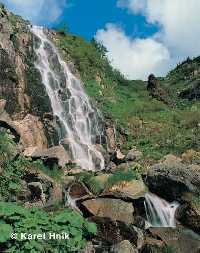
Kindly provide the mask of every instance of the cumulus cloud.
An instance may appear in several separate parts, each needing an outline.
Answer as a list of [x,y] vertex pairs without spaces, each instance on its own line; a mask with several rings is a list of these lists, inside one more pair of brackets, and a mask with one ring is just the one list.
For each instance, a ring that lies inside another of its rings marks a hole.
[[[139,77],[143,79],[146,77],[146,71],[149,73],[155,71],[156,74],[161,75],[165,74],[169,69],[177,63],[183,60],[188,56],[192,57],[200,55],[200,25],[199,27],[200,19],[199,11],[200,9],[200,1],[198,0],[173,0],[118,0],[117,5],[118,7],[127,9],[134,14],[139,14],[144,15],[148,24],[156,24],[159,28],[159,32],[147,39],[130,38],[122,31],[120,31],[123,38],[119,40],[116,35],[112,46],[109,42],[111,32],[113,32],[113,28],[107,28],[97,33],[97,38],[107,47],[109,46],[109,58],[113,60],[113,66],[117,66],[122,72],[132,78],[137,78]],[[137,62],[134,57],[130,57],[123,63],[122,60],[124,59],[123,55],[125,51],[129,51],[128,55],[137,55]],[[132,72],[126,67],[122,67],[127,65],[127,60],[132,67]],[[138,42],[140,45],[140,49],[137,54],[134,50],[138,49]],[[126,40],[126,47],[122,46]],[[117,45],[120,50],[116,50]],[[144,72],[141,71],[143,65]],[[151,41],[151,47],[149,41]],[[121,60],[120,64],[118,61]]]
[[107,24],[106,29],[99,30],[96,35],[96,39],[100,42],[106,47],[108,51],[107,55],[112,64],[114,68],[119,69],[127,78],[132,79],[146,79],[148,75],[152,72],[159,75],[164,73],[168,64],[170,57],[168,50],[160,43],[151,38],[143,39],[138,38],[134,39],[128,38],[125,34],[123,30],[118,27],[111,24]]
[[54,0],[1,0],[1,2],[5,4],[10,10],[18,14],[31,21],[32,23],[37,24],[46,24],[54,22],[59,18],[67,4],[67,0],[58,0],[60,1]]

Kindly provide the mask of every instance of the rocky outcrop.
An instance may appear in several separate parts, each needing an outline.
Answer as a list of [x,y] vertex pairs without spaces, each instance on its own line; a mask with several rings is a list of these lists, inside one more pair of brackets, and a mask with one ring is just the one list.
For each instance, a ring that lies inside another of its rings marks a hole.
[[149,93],[152,97],[165,103],[165,104],[172,105],[173,105],[172,101],[170,101],[169,97],[166,91],[162,88],[161,88],[158,80],[152,73],[150,76],[149,74],[148,80],[147,89]]
[[45,164],[49,165],[51,168],[54,164],[58,164],[61,167],[65,167],[65,165],[70,163],[71,161],[68,153],[64,148],[63,146],[57,146],[47,149],[43,149],[39,147],[41,146],[36,146],[34,147],[30,147],[25,149],[24,154],[27,157],[31,157],[35,159],[41,159],[43,160]]
[[27,114],[24,119],[18,121],[14,121],[13,123],[21,137],[21,142],[24,148],[33,147],[43,148],[47,148],[48,144],[47,139],[45,135],[44,128],[42,123],[39,118],[30,114]]
[[138,148],[134,147],[128,152],[128,154],[126,156],[126,161],[136,161],[140,160],[142,156],[142,152],[136,149]]
[[179,97],[183,99],[194,100],[200,99],[200,82],[199,80],[195,80],[197,81],[193,83],[191,87],[187,88],[184,90],[180,92]]
[[[184,192],[190,192],[194,194],[200,194],[200,170],[191,170],[191,165],[183,164],[178,158],[174,157],[174,160],[169,160],[169,157],[162,162],[153,166],[147,173],[147,180],[146,180],[150,190],[158,194],[159,194],[165,198],[173,200],[175,199],[180,200]],[[170,189],[170,191],[167,190]]]

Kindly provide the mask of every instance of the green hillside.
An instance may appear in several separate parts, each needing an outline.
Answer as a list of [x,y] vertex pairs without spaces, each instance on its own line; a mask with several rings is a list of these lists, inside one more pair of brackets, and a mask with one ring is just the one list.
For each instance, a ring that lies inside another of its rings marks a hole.
[[66,33],[58,33],[56,41],[58,46],[62,49],[65,54],[67,59],[73,60],[80,73],[81,77],[85,84],[87,92],[93,99],[103,113],[105,118],[111,118],[116,124],[118,132],[122,130],[126,135],[127,140],[123,147],[124,151],[129,150],[132,146],[136,146],[144,152],[146,160],[159,159],[164,155],[169,153],[180,154],[189,149],[197,149],[200,143],[200,133],[199,129],[200,117],[200,104],[198,100],[180,99],[179,94],[187,88],[190,88],[198,80],[199,74],[191,78],[193,72],[199,68],[199,57],[194,60],[189,60],[179,65],[164,78],[160,79],[160,85],[166,90],[169,97],[176,105],[172,107],[167,105],[150,96],[146,88],[147,83],[142,81],[128,81],[117,71],[111,67],[106,57],[106,50],[94,41],[88,42],[79,37]]

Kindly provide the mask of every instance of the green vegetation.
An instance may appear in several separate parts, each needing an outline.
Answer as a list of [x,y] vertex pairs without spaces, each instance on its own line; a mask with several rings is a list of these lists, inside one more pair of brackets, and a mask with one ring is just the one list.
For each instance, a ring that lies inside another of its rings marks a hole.
[[137,168],[130,168],[126,171],[124,171],[120,170],[115,172],[111,175],[109,177],[107,181],[106,187],[109,188],[110,188],[114,185],[116,185],[123,182],[129,182],[133,180],[137,180],[140,179],[140,171],[138,170],[138,166]]
[[94,173],[84,172],[86,173],[81,173],[78,175],[77,176],[78,181],[83,182],[88,188],[92,193],[97,195],[101,193],[104,189],[105,185],[103,183],[96,179]]
[[93,194],[97,195],[101,193],[105,190],[110,188],[115,185],[126,182],[129,182],[133,180],[139,180],[141,177],[141,168],[139,164],[136,164],[136,165],[126,170],[118,170],[113,173],[114,174],[109,175],[107,179],[106,178],[101,180],[101,179],[96,176],[95,175],[93,172],[84,172],[77,175],[77,180],[80,182],[84,183]]
[[[45,212],[37,208],[27,209],[11,203],[0,202],[0,228],[1,232],[0,236],[1,250],[2,252],[17,253],[29,253],[27,252],[36,253],[43,253],[47,252],[52,253],[60,253],[75,252],[80,250],[84,248],[87,238],[96,233],[96,228],[95,224],[91,223],[85,221],[81,215],[71,210],[67,209],[58,212],[53,214]],[[41,234],[45,233],[47,239],[29,240],[20,237],[21,233],[34,234]],[[52,231],[58,234],[66,233],[69,237],[69,239],[63,240],[48,240],[49,233],[52,233]],[[11,240],[11,233],[17,233],[17,240]]]
[[10,135],[4,132],[0,132],[0,162],[1,166],[3,166],[5,162],[9,160],[13,157],[14,151],[16,149],[16,145],[14,141],[13,140]]

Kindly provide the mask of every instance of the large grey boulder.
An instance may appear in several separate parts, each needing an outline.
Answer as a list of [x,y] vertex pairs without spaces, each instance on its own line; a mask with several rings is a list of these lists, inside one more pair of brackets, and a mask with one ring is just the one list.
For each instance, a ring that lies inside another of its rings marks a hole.
[[200,170],[191,168],[191,165],[185,164],[178,159],[170,157],[167,157],[164,161],[153,166],[148,170],[146,178],[146,182],[150,190],[151,191],[161,196],[170,200],[180,200],[185,192],[189,192],[195,194],[200,194]]

